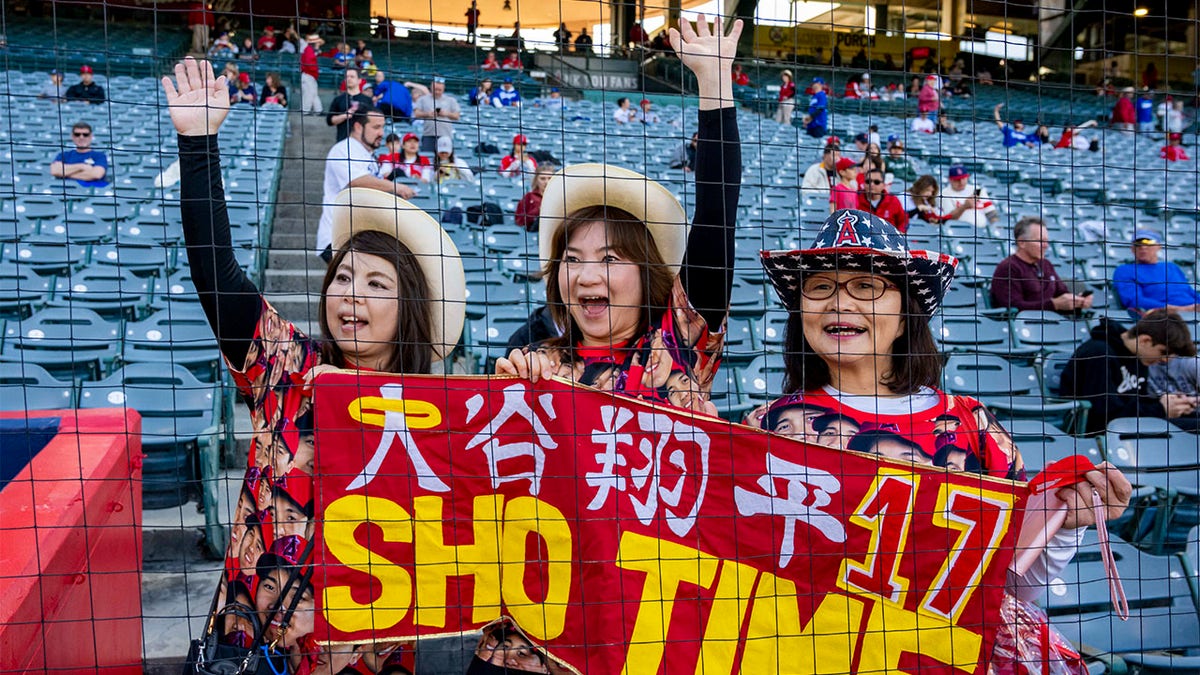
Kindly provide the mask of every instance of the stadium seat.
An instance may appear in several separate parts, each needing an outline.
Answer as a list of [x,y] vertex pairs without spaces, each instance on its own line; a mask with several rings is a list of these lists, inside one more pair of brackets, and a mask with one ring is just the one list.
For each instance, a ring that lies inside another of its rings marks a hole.
[[738,390],[742,397],[743,405],[752,407],[776,399],[784,394],[785,369],[782,359],[778,357],[769,358],[764,355],[756,357],[747,365],[739,371]]
[[217,382],[219,375],[220,356],[217,341],[205,316],[197,306],[194,310],[186,305],[158,311],[144,320],[126,323],[121,360],[128,364],[175,364],[184,366],[203,382]]
[[1110,421],[1105,432],[1105,457],[1125,473],[1131,482],[1138,485],[1166,488],[1194,488],[1200,484],[1200,456],[1197,452],[1198,436],[1179,429],[1165,419],[1141,417],[1137,418],[1119,418]]
[[51,297],[52,277],[38,276],[30,267],[3,260],[0,264],[0,318],[21,319],[31,315],[35,309],[40,309]]
[[92,254],[92,262],[96,265],[111,266],[130,271],[138,277],[157,276],[166,276],[172,268],[172,250],[156,243],[139,244],[123,242],[118,244],[104,244],[93,247]]
[[136,276],[129,269],[94,265],[56,278],[53,297],[48,304],[52,307],[74,307],[92,310],[104,317],[112,319],[136,319],[141,310],[149,305],[151,298],[150,282]]
[[14,363],[0,362],[0,411],[27,411],[75,408],[75,382],[58,380],[42,367],[32,363]]
[[38,364],[57,376],[78,377],[97,379],[104,374],[119,352],[121,333],[119,322],[107,322],[94,312],[86,308],[46,308],[24,319],[6,323],[3,346],[0,350],[0,361]]
[[1012,341],[1010,327],[1007,321],[978,315],[974,313],[953,314],[944,311],[932,318],[930,325],[934,338],[944,351],[1010,355],[1017,353]]
[[40,275],[64,274],[85,264],[88,257],[89,249],[87,245],[68,242],[62,237],[50,235],[35,235],[16,243],[4,244],[0,259],[25,265]]
[[1027,311],[1018,312],[1012,320],[1014,335],[1018,345],[1035,348],[1045,352],[1060,352],[1073,353],[1078,345],[1089,339],[1090,329],[1085,321],[1072,319],[1051,311]]
[[526,323],[530,312],[522,305],[514,306],[491,306],[486,317],[469,322],[468,339],[465,349],[476,365],[475,372],[487,374],[494,372],[494,360],[508,355],[507,343],[511,336]]
[[1027,474],[1031,478],[1049,464],[1066,457],[1078,454],[1086,455],[1093,463],[1099,464],[1103,458],[1099,447],[1094,439],[1079,439],[1069,436],[1067,432],[1051,424],[1039,419],[1012,419],[1002,420],[1002,424],[1012,437],[1024,460]]
[[1056,401],[1044,398],[1041,394],[1041,386],[1033,367],[1013,364],[997,355],[989,354],[954,354],[949,356],[944,368],[943,378],[945,391],[956,394],[964,394],[977,398],[987,405],[997,416],[1021,419],[1040,419],[1056,423],[1060,428],[1074,430],[1081,428],[1079,420],[1086,403],[1074,401]]

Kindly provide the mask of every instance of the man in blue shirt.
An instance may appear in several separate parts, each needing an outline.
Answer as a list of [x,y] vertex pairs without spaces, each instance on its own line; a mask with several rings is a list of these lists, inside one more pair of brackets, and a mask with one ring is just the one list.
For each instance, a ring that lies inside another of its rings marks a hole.
[[382,70],[377,70],[374,77],[373,96],[375,106],[394,121],[400,121],[407,122],[411,120],[413,105],[411,94],[404,84],[386,79],[386,73]]
[[1026,132],[1022,120],[1014,120],[1011,125],[1005,124],[1000,114],[1000,109],[1006,104],[1000,103],[994,107],[994,120],[997,126],[1001,130],[1003,137],[1003,146],[1009,148],[1024,144],[1028,147],[1036,147],[1039,143],[1037,136]]
[[812,83],[812,94],[807,114],[806,132],[809,136],[817,138],[823,137],[827,133],[828,119],[828,97],[824,90],[824,79],[819,77],[814,77]]
[[102,152],[91,149],[93,135],[91,127],[87,122],[76,122],[72,129],[72,138],[76,149],[62,152],[55,157],[50,166],[51,175],[57,178],[74,179],[83,187],[104,187],[108,185],[106,178],[108,163],[106,155]]
[[506,78],[503,83],[500,89],[493,94],[493,104],[499,107],[521,106],[521,98],[519,92],[514,86],[511,78]]
[[1155,131],[1155,118],[1153,98],[1152,93],[1148,90],[1143,90],[1135,103],[1137,126],[1139,132],[1146,133],[1150,133]]
[[1114,271],[1113,284],[1123,306],[1132,313],[1140,316],[1153,309],[1164,308],[1178,312],[1200,312],[1200,293],[1177,264],[1158,260],[1164,240],[1159,233],[1151,230],[1139,229],[1135,233],[1132,245],[1134,262],[1121,265]]

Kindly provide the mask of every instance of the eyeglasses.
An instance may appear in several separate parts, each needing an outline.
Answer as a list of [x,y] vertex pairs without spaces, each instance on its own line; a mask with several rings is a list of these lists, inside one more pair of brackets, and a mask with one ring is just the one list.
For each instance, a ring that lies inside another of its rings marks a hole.
[[76,137],[86,137],[91,136],[91,132],[73,132],[73,136]]
[[878,300],[889,290],[899,288],[894,284],[878,276],[865,275],[851,278],[840,283],[826,277],[811,277],[805,280],[801,287],[801,295],[811,300],[824,300],[832,297],[842,288],[854,299],[869,301]]
[[864,182],[874,185],[882,185],[886,181],[874,179],[872,180],[868,180]]

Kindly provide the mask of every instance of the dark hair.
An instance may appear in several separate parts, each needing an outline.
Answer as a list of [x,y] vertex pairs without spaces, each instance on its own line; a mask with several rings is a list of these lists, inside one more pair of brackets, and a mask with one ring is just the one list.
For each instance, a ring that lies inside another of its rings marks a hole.
[[327,291],[336,276],[338,267],[351,251],[383,257],[392,264],[397,273],[399,313],[395,349],[391,357],[381,370],[392,373],[428,374],[432,363],[432,318],[428,302],[430,294],[427,282],[415,257],[410,250],[394,237],[373,230],[357,233],[334,254],[323,281],[318,313],[318,319],[323,340],[322,351],[327,363],[343,369],[349,365],[344,354],[334,339],[326,318]]
[[939,185],[935,177],[931,175],[921,175],[912,183],[908,189],[909,196],[915,203],[926,198],[917,196],[917,192],[922,191],[926,188],[932,187],[934,191],[934,196],[930,198],[930,204],[940,191]]
[[349,123],[351,131],[356,126],[361,126],[365,127],[369,116],[373,113],[382,114],[378,109],[370,105],[360,105],[351,115]]
[[[289,502],[294,506],[310,520],[313,516],[314,508],[314,503],[311,497],[307,503],[300,503],[283,485],[277,484],[272,487],[272,499],[281,497]],[[275,514],[276,519],[279,514]]]
[[1044,220],[1037,216],[1023,216],[1016,224],[1014,228],[1014,240],[1018,241],[1027,234],[1035,226],[1045,226]]
[[395,133],[389,133],[385,139],[385,143],[389,144],[393,142],[399,142],[402,138]]
[[965,455],[964,464],[964,472],[977,473],[982,473],[982,468],[978,458],[975,454],[963,448],[947,443],[937,450],[932,460],[934,465],[938,467],[948,467],[950,454],[954,452],[962,453]]
[[859,432],[849,440],[845,449],[856,451],[877,454],[876,445],[881,441],[890,440],[901,444],[924,457],[925,454],[921,447],[913,441],[895,432],[878,428]]
[[1142,335],[1150,337],[1153,344],[1166,346],[1169,354],[1174,356],[1191,357],[1196,355],[1196,349],[1186,322],[1177,313],[1170,311],[1159,310],[1149,312],[1127,331],[1130,338],[1135,338]]
[[[904,297],[902,309],[905,329],[892,345],[892,371],[880,374],[880,382],[894,394],[907,395],[915,393],[923,387],[938,388],[944,364],[929,326],[929,317],[920,310],[916,300],[910,293],[904,279],[890,279],[899,286]],[[784,360],[786,373],[784,392],[791,393],[817,390],[831,383],[832,379],[828,364],[812,350],[803,335],[802,311],[794,309],[789,314],[786,332]]]
[[81,129],[85,129],[90,132],[94,131],[92,127],[88,122],[84,121],[78,121],[73,125],[72,130]]
[[621,97],[617,99],[616,103],[619,107],[621,106],[623,102],[628,102],[630,98],[626,97]]
[[563,332],[563,337],[550,341],[556,346],[568,346],[576,344],[582,337],[574,323],[559,287],[559,276],[570,235],[576,230],[594,222],[604,222],[612,250],[626,260],[639,266],[642,279],[642,312],[635,335],[645,334],[668,308],[675,278],[663,259],[651,233],[643,222],[628,212],[618,208],[604,205],[597,205],[581,209],[569,215],[553,237],[550,258],[546,263],[543,276],[546,282],[546,304],[555,323]]
[[839,413],[828,413],[812,419],[813,429],[819,433],[825,430],[835,423],[842,421],[846,421],[854,424],[857,429],[861,426],[857,420]]
[[361,78],[362,74],[359,68],[355,66],[351,66],[344,69],[343,74],[343,79],[347,73],[353,72]]
[[764,418],[764,429],[770,431],[774,431],[779,422],[782,415],[786,411],[798,408],[809,410],[819,411],[821,417],[830,413],[830,409],[822,406],[804,401],[800,401],[796,403],[788,405],[782,405],[770,408]]

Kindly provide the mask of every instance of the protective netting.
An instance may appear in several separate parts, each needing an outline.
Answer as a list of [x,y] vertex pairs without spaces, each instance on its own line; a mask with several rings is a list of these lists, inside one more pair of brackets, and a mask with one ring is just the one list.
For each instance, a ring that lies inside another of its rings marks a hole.
[[[1200,401],[1198,93],[1196,6],[1038,3],[530,3],[102,2],[21,2],[0,7],[0,499],[2,518],[0,672],[181,669],[193,638],[203,659],[261,657],[257,672],[1056,672],[1195,670],[1200,659]],[[1025,487],[1047,467],[1048,492]]]

